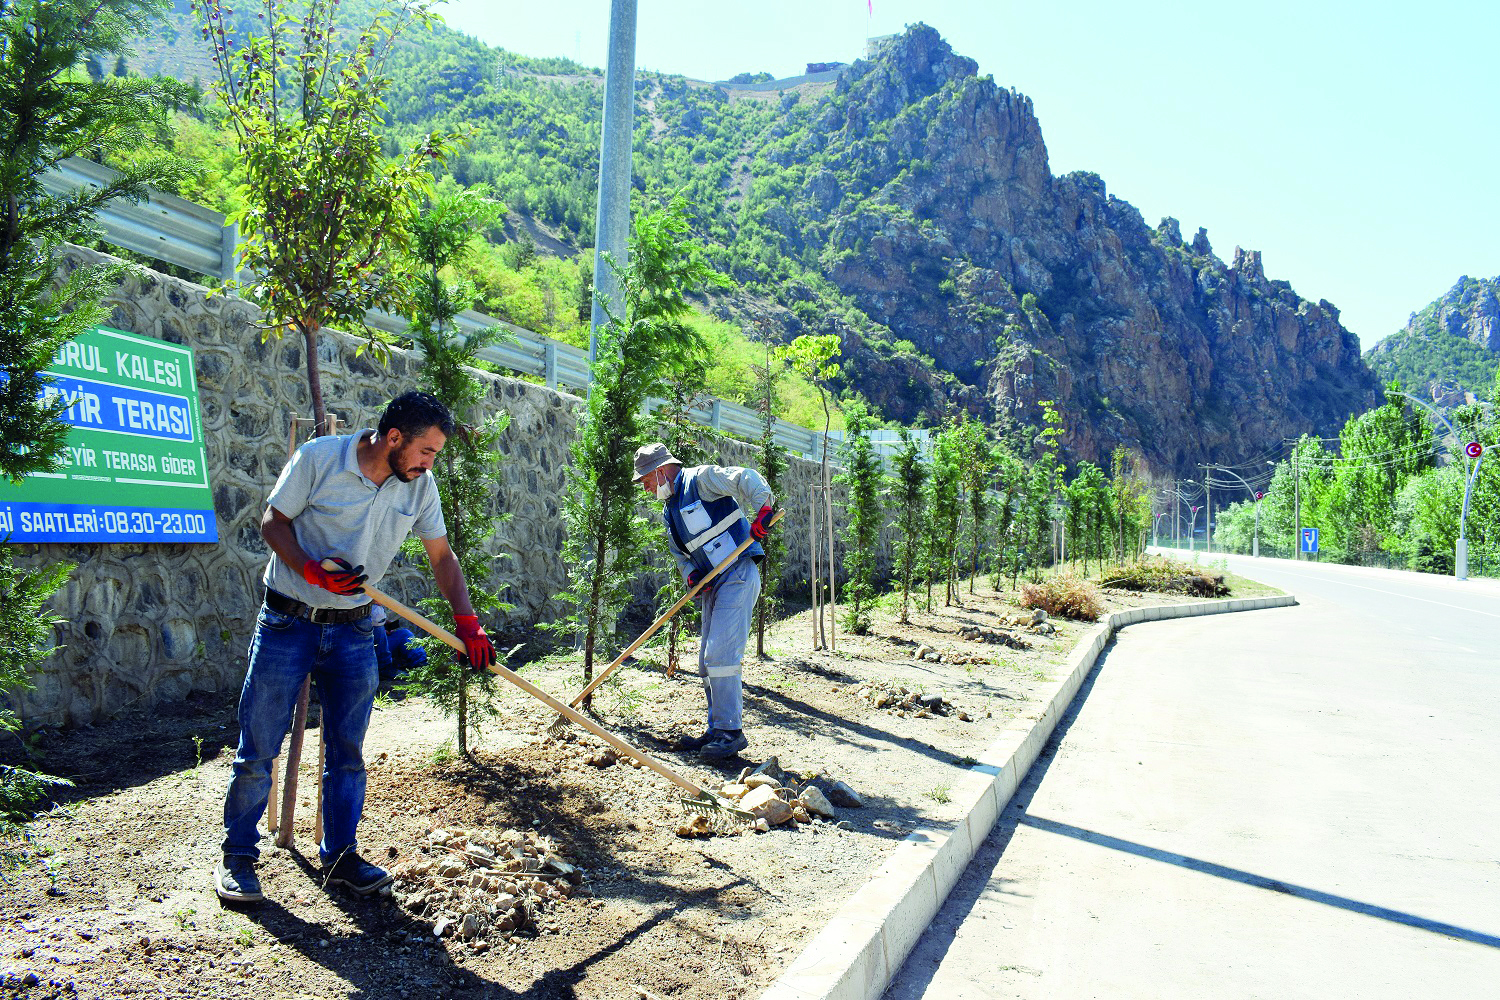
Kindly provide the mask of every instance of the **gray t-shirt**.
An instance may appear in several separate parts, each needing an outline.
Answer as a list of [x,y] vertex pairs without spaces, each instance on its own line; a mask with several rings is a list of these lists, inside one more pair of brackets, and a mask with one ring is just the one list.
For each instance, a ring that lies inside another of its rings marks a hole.
[[[357,441],[375,432],[366,429],[352,435],[320,437],[300,447],[282,472],[266,503],[289,518],[299,544],[313,560],[338,556],[357,566],[364,565],[370,584],[378,584],[410,531],[426,541],[447,535],[436,483],[430,471],[407,484],[393,474],[378,487],[359,469]],[[369,602],[365,595],[339,596],[303,580],[300,567],[290,567],[273,553],[262,579],[265,586],[316,608],[353,608]]]

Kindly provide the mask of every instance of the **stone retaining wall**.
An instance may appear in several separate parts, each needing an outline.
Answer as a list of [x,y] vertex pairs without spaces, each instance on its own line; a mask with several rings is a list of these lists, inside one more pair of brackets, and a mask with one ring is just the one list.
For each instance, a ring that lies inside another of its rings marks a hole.
[[[52,604],[67,621],[56,638],[62,648],[35,674],[35,690],[11,694],[18,713],[30,726],[91,724],[129,707],[240,687],[246,667],[246,652],[261,596],[259,580],[269,552],[257,530],[266,497],[287,458],[289,420],[311,413],[300,341],[261,341],[256,307],[238,298],[211,294],[200,285],[143,270],[127,278],[107,300],[106,326],[193,347],[219,544],[16,545],[21,566],[68,560],[78,567]],[[520,379],[485,374],[487,410],[508,412],[511,420],[499,446],[506,459],[494,502],[510,515],[493,539],[497,580],[515,609],[506,625],[553,621],[563,609],[554,597],[566,585],[560,498],[583,400]],[[388,399],[415,386],[416,359],[397,350],[385,368],[356,353],[359,339],[328,330],[319,341],[319,358],[327,407],[353,428],[373,427]],[[806,591],[808,486],[819,476],[817,464],[794,458],[783,489],[789,547],[780,585],[799,597]],[[434,592],[425,565],[398,560],[381,586],[409,604]],[[720,448],[725,464],[755,465],[753,446],[726,440]],[[72,260],[102,260],[93,251],[72,250]],[[641,579],[640,594],[655,591],[650,578]]]

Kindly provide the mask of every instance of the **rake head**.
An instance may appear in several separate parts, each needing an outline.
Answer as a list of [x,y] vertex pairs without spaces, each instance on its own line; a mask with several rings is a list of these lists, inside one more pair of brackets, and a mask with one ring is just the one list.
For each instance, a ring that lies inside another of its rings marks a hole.
[[755,822],[756,817],[748,811],[739,808],[724,798],[715,796],[706,790],[701,790],[697,796],[682,795],[677,800],[694,823],[701,819],[711,832],[734,833]]
[[547,730],[547,738],[552,739],[558,739],[572,726],[572,722],[566,716],[559,714]]

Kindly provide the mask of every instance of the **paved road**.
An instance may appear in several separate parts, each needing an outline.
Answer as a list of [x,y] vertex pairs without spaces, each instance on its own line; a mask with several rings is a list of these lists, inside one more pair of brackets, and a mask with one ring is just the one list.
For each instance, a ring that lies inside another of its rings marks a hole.
[[888,1000],[997,998],[1461,998],[1500,995],[1500,587],[1262,560],[1243,572],[1298,592],[1299,607],[1138,625],[1121,632],[1049,747],[886,994]]

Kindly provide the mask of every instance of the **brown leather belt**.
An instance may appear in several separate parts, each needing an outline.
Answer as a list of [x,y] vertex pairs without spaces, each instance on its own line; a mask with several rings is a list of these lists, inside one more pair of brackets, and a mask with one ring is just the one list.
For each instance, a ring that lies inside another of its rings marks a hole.
[[265,603],[267,607],[280,613],[304,619],[315,624],[346,624],[361,620],[370,614],[371,606],[369,602],[355,608],[326,608],[312,607],[273,590],[267,589],[265,597]]

